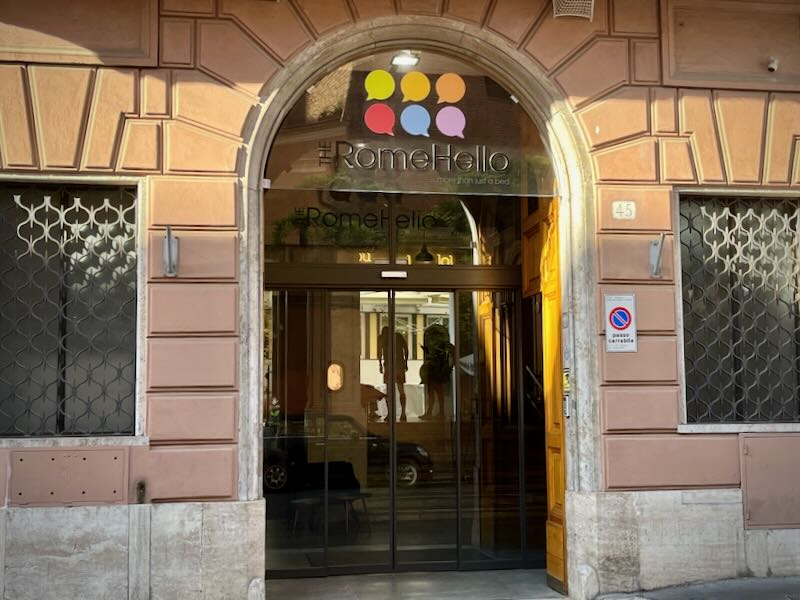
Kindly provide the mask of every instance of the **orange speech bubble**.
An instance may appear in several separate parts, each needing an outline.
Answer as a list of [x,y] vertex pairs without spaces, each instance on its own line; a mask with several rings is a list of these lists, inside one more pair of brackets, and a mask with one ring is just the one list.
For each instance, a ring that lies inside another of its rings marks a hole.
[[438,97],[437,103],[454,103],[459,101],[464,97],[466,90],[466,86],[462,77],[455,73],[444,73],[437,80],[435,86]]
[[401,90],[403,94],[403,102],[411,101],[418,102],[425,99],[428,95],[430,91],[430,81],[426,75],[418,71],[411,71],[404,75],[401,81]]

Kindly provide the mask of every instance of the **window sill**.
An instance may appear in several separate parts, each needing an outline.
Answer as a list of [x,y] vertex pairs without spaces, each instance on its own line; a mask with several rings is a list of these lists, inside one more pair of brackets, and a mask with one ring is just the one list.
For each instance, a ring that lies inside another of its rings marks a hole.
[[0,448],[52,448],[75,447],[112,447],[135,446],[147,446],[150,442],[148,436],[94,436],[66,437],[28,437],[0,438]]
[[796,432],[800,433],[800,423],[768,423],[714,424],[711,423],[707,424],[678,424],[678,433],[694,433],[717,434],[744,433],[777,433]]

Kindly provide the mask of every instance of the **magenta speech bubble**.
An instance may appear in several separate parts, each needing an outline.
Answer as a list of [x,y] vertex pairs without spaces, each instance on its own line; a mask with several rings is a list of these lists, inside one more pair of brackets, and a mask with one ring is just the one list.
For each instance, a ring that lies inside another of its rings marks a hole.
[[464,113],[458,108],[454,106],[448,106],[441,109],[436,116],[436,125],[439,131],[446,136],[464,138],[464,130],[466,122]]

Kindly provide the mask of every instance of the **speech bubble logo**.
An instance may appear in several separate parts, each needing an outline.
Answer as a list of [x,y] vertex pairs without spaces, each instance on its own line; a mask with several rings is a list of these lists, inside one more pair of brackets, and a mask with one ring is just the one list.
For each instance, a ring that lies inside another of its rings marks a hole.
[[367,76],[364,82],[364,86],[367,93],[367,100],[374,100],[372,99],[383,100],[388,99],[395,92],[395,81],[393,76],[388,72],[384,70],[373,70]]
[[382,103],[376,103],[369,106],[364,115],[364,121],[367,127],[374,133],[379,134],[394,135],[395,117],[394,111],[387,105]]
[[438,98],[437,103],[455,103],[459,101],[464,97],[466,90],[466,86],[462,77],[455,73],[445,73],[438,78],[435,85]]
[[448,106],[441,109],[436,116],[436,125],[439,131],[446,136],[464,138],[464,130],[466,123],[465,115],[459,108],[452,106]]
[[403,102],[411,101],[416,102],[423,100],[429,95],[431,88],[430,81],[426,75],[418,71],[411,71],[403,76],[400,85],[403,96]]
[[405,108],[401,113],[400,120],[402,128],[410,135],[418,135],[428,137],[431,120],[430,115],[426,109],[419,105],[412,104]]

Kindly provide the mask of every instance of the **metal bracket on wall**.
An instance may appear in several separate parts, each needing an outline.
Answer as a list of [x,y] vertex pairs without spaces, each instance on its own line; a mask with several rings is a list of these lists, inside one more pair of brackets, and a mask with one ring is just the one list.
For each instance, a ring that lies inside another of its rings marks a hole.
[[143,480],[138,480],[135,485],[136,497],[136,504],[144,504],[146,497],[146,482]]
[[179,246],[179,239],[173,235],[171,226],[166,226],[166,234],[163,243],[163,266],[164,276],[169,277],[178,277]]
[[650,241],[649,246],[649,262],[650,276],[653,278],[660,278],[662,273],[662,257],[665,238],[665,233],[661,232],[659,236],[659,239]]

